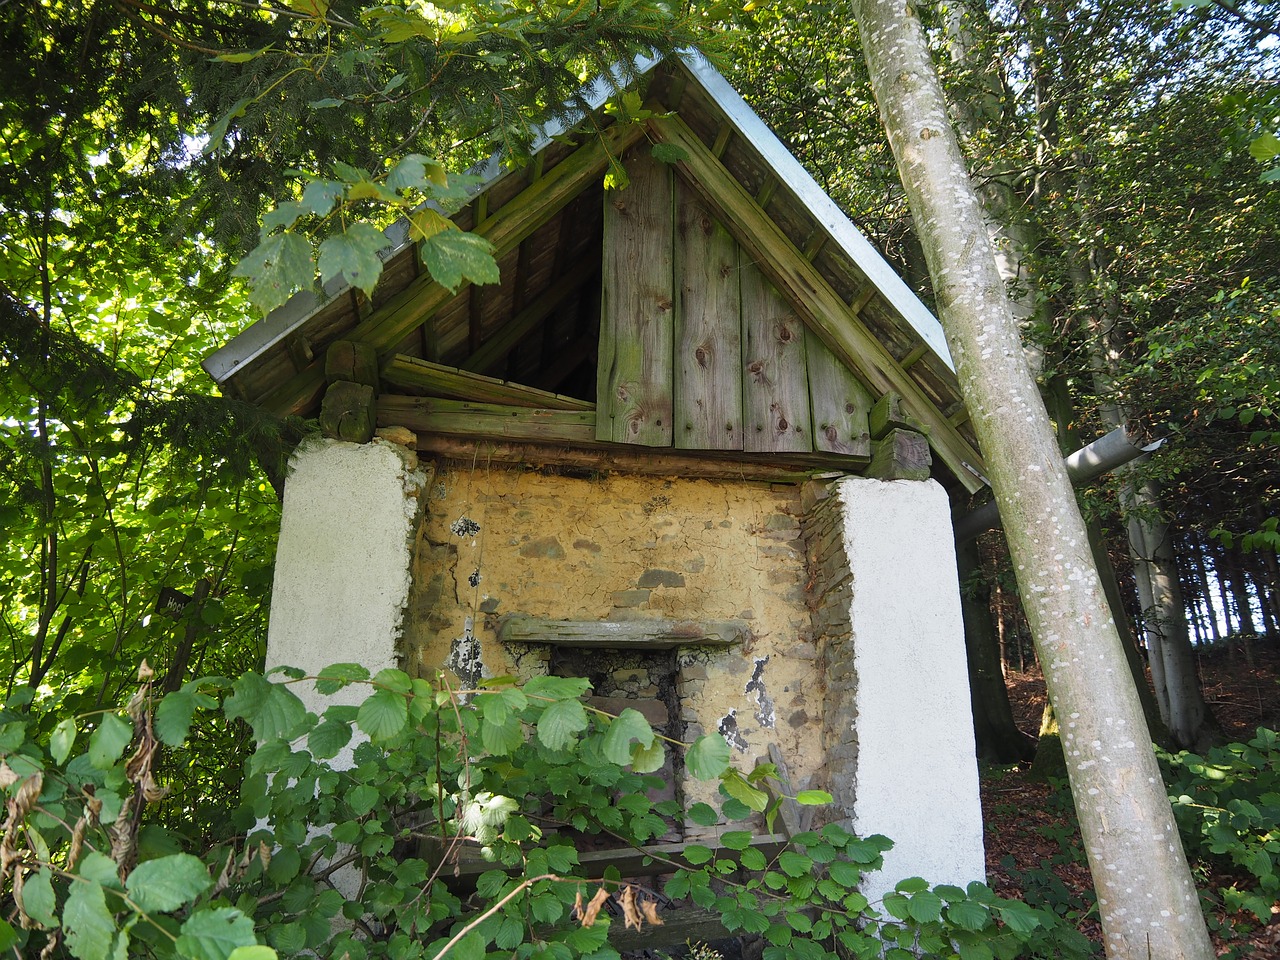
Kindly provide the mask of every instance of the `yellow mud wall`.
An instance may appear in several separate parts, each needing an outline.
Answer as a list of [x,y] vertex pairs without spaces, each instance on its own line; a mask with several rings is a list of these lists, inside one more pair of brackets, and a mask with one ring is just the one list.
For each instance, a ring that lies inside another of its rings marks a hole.
[[[748,640],[728,648],[682,647],[674,653],[685,740],[719,729],[728,736],[736,765],[747,770],[776,742],[789,762],[797,790],[819,770],[822,687],[808,609],[798,486],[727,480],[690,480],[619,476],[581,479],[514,468],[441,462],[428,490],[415,548],[413,585],[404,633],[408,665],[426,675],[442,667],[467,684],[482,676],[514,675],[525,678],[547,672],[551,647],[500,643],[495,635],[502,615],[515,613],[552,620],[740,620],[749,630]],[[713,785],[684,782],[685,803],[713,799]]]

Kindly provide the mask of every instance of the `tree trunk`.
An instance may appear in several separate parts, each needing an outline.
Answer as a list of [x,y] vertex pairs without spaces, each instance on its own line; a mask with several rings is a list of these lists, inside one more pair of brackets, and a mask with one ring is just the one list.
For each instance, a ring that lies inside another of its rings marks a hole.
[[1213,951],[1149,739],[1137,693],[1090,554],[1086,530],[1040,396],[1026,365],[1018,334],[986,234],[981,208],[969,181],[918,19],[910,8],[890,0],[854,0],[854,8],[875,93],[929,265],[961,389],[983,451],[1052,702],[1061,720],[1068,772],[1096,888],[1108,956],[1121,960],[1213,959]]
[[957,563],[962,585],[977,584],[971,589],[961,589],[961,597],[970,680],[971,702],[978,753],[981,758],[998,763],[1012,763],[1032,759],[1036,744],[1015,724],[1004,678],[998,641],[994,631],[990,605],[990,588],[981,577],[981,561],[976,540],[957,545]]

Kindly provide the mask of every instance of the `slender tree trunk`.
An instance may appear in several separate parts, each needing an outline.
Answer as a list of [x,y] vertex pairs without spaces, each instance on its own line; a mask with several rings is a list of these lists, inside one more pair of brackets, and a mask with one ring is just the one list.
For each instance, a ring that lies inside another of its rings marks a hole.
[[1018,334],[986,234],[981,208],[968,178],[919,21],[909,6],[890,0],[855,0],[853,5],[875,94],[928,261],[961,389],[984,454],[1049,692],[1061,721],[1068,772],[1095,883],[1108,956],[1120,960],[1211,960],[1214,954],[1149,739],[1137,693],[1090,554],[1086,530],[1040,396],[1026,364]]
[[957,546],[957,563],[962,584],[978,583],[975,589],[962,589],[961,597],[970,680],[971,702],[979,757],[998,763],[1013,763],[1031,758],[1035,750],[1034,742],[1018,728],[1014,720],[1004,679],[998,643],[993,626],[990,604],[990,588],[981,578],[981,560],[975,539]]

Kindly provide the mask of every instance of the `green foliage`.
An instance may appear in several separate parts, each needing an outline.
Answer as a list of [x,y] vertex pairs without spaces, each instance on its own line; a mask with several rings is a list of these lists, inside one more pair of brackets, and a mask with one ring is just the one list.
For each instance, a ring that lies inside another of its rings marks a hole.
[[[660,784],[630,761],[675,745],[656,734],[638,711],[612,717],[585,705],[586,681],[545,676],[518,688],[504,678],[475,691],[450,692],[391,669],[376,675],[347,664],[326,668],[316,680],[329,689],[364,683],[371,691],[360,707],[332,704],[318,716],[303,709],[292,685],[313,680],[291,670],[196,681],[160,697],[146,669],[124,719],[111,712],[49,727],[19,696],[0,711],[0,783],[9,799],[2,868],[13,881],[16,926],[0,922],[0,934],[24,955],[70,956],[78,960],[122,960],[125,956],[211,960],[268,960],[305,951],[318,957],[482,957],[495,950],[521,958],[609,957],[610,920],[599,909],[612,896],[629,927],[659,920],[644,890],[615,876],[586,880],[574,838],[644,848],[683,814],[673,802],[654,803],[646,792]],[[670,861],[664,893],[716,911],[730,931],[762,935],[768,960],[877,956],[887,941],[892,956],[955,957],[1074,956],[1050,913],[997,897],[984,886],[930,888],[923,880],[903,881],[877,911],[856,888],[891,845],[884,837],[856,838],[835,823],[797,836],[772,857],[754,846],[752,829],[720,828],[717,846],[686,845],[683,864]],[[256,743],[231,820],[215,842],[202,843],[178,831],[178,820],[154,820],[161,789],[152,771],[161,754],[205,723],[248,724]],[[774,777],[771,764],[743,773],[719,762],[722,751],[702,745],[711,765],[701,770],[721,784],[721,810],[699,803],[684,814],[695,825],[728,827],[751,810],[732,795]],[[488,861],[468,902],[449,880],[457,857]],[[353,724],[363,732],[343,769],[327,759],[352,740]],[[812,790],[805,802],[830,799]]]
[[1234,743],[1211,749],[1204,757],[1188,752],[1160,754],[1174,810],[1188,855],[1215,864],[1235,878],[1233,883],[1217,890],[1228,912],[1250,912],[1262,925],[1272,921],[1271,907],[1280,896],[1280,733],[1261,727],[1248,743]]

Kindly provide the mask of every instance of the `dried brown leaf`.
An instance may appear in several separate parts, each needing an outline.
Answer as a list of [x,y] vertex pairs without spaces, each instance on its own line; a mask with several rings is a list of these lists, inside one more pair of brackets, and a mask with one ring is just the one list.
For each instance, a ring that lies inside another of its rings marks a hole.
[[596,893],[586,907],[581,919],[581,925],[584,927],[591,927],[596,921],[602,908],[609,897],[609,892],[603,885]]
[[634,929],[638,931],[643,927],[643,919],[637,907],[636,888],[629,885],[623,888],[618,898],[623,912],[625,929]]
[[657,909],[657,901],[645,899],[640,902],[640,908],[645,920],[653,926],[663,925],[663,921],[659,915]]

